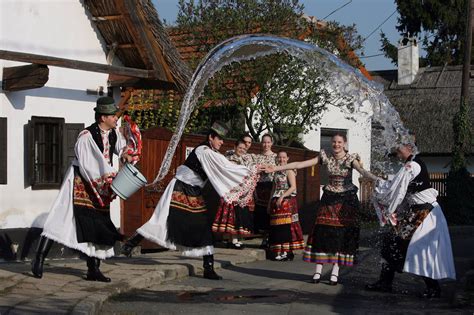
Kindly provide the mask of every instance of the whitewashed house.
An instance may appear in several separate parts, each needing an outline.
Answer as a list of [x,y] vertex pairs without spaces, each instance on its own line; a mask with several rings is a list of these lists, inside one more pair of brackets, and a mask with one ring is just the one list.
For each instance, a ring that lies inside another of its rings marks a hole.
[[[392,70],[374,71],[370,72],[376,82],[383,84],[385,94],[397,110],[405,126],[414,133],[420,154],[425,162],[430,173],[449,173],[453,143],[453,118],[459,110],[460,104],[462,73],[462,66],[426,67],[419,67],[419,48],[415,39],[411,38],[400,42],[398,57],[398,68]],[[474,144],[472,144],[467,159],[469,172],[474,174]],[[470,104],[474,98],[474,79],[470,78]],[[474,120],[474,112],[470,110],[470,122]]]
[[[38,235],[61,184],[64,172],[74,156],[74,145],[78,132],[94,122],[94,107],[99,94],[110,94],[119,104],[122,87],[159,87],[163,89],[181,89],[185,86],[189,73],[164,31],[151,1],[145,0],[129,2],[124,9],[112,1],[61,0],[57,1],[33,0],[1,0],[0,5],[0,65],[3,88],[0,92],[0,260],[27,257],[33,238]],[[120,200],[115,200],[111,207],[111,217],[116,226],[120,226]],[[25,65],[29,67],[12,68]]]

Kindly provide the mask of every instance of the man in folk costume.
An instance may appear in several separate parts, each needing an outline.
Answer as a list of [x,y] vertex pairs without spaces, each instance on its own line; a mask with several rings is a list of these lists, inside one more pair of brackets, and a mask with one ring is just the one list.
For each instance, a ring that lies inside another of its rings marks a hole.
[[57,242],[71,248],[79,251],[86,255],[88,269],[86,279],[92,281],[111,282],[110,278],[104,276],[100,270],[100,260],[105,259],[114,255],[113,247],[116,241],[123,239],[110,219],[110,202],[116,197],[111,188],[111,183],[117,172],[112,166],[113,154],[120,156],[124,160],[131,161],[132,157],[126,153],[126,141],[116,128],[118,119],[116,114],[118,110],[112,97],[102,97],[97,100],[95,111],[95,123],[88,127],[79,134],[75,147],[75,158],[67,171],[58,196],[51,209],[47,218],[32,267],[32,272],[35,277],[42,278],[44,261],[53,243]]
[[182,251],[183,256],[199,257],[203,255],[204,278],[218,280],[223,279],[214,272],[214,252],[212,231],[211,227],[214,218],[210,217],[203,196],[202,189],[208,180],[225,204],[235,204],[245,207],[251,202],[254,189],[258,180],[258,169],[256,165],[250,168],[243,165],[237,165],[226,159],[224,155],[218,152],[223,143],[223,139],[227,131],[225,127],[218,123],[214,123],[207,135],[206,141],[196,147],[190,154],[182,166],[178,167],[175,176],[168,185],[157,205],[152,216],[122,247],[122,253],[127,256],[131,256],[131,251],[144,238],[169,249]]
[[383,239],[381,254],[383,262],[380,278],[377,282],[366,286],[367,290],[373,291],[390,292],[395,272],[407,272],[421,276],[426,284],[426,289],[421,296],[428,298],[440,297],[440,288],[438,280],[447,278],[455,279],[455,271],[450,238],[446,220],[440,206],[437,202],[438,191],[431,187],[427,167],[420,157],[414,154],[414,146],[410,144],[403,144],[397,150],[398,157],[404,161],[404,165],[392,180],[386,181],[380,180],[375,189],[374,204],[382,226],[386,224],[390,224],[390,229]]

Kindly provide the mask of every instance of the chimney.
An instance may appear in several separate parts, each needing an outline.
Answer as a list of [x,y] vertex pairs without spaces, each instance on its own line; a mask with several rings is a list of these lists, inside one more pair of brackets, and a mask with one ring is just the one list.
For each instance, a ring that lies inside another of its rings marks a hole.
[[398,54],[398,85],[407,85],[411,84],[414,80],[419,69],[419,49],[417,39],[413,37],[405,37],[399,41]]

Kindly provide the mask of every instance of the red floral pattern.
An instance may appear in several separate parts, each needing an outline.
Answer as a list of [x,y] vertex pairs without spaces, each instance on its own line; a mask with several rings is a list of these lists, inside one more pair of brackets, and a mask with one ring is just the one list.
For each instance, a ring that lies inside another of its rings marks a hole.
[[250,175],[244,177],[242,182],[237,186],[233,188],[226,194],[223,197],[226,203],[231,204],[237,204],[242,207],[247,206],[253,202],[253,194],[255,190],[256,185],[260,177],[258,170],[258,166],[256,165],[250,168]]
[[206,212],[207,210],[204,200],[201,196],[190,196],[181,191],[173,191],[171,199],[171,207],[190,212],[197,213],[202,212]]

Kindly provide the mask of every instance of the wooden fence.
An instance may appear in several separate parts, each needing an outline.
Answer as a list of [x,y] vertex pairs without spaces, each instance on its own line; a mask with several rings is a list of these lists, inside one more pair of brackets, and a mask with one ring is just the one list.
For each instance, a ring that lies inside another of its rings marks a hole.
[[[443,198],[447,197],[447,183],[448,173],[438,172],[429,173],[431,186],[439,192],[439,197]],[[364,178],[359,178],[360,186],[360,197],[362,205],[370,206],[370,200],[371,200],[374,187],[374,183],[370,179]],[[470,176],[474,178],[474,174]]]
[[[143,188],[126,201],[122,201],[121,212],[121,232],[126,235],[130,235],[139,227],[150,218],[162,193],[162,189],[158,190],[147,188]],[[152,128],[147,130],[143,131],[143,154],[141,159],[137,166],[146,178],[150,181],[155,177],[160,167],[172,133],[164,128]],[[304,226],[311,226],[314,221],[314,207],[312,207],[319,199],[320,190],[319,165],[314,167],[299,171],[297,176],[298,194],[298,201],[300,208],[300,218]],[[165,178],[162,183],[163,190],[174,176],[177,167],[185,161],[187,152],[205,140],[205,136],[200,135],[184,134],[180,142],[173,159],[169,174]],[[318,152],[293,148],[285,148],[292,161],[302,161],[316,156]],[[217,209],[219,198],[214,192],[205,190],[205,193],[209,193],[210,198],[206,198],[208,209],[214,213]],[[234,147],[234,142],[230,140],[225,142],[220,152],[223,152]],[[253,143],[250,153],[258,153],[260,149],[260,143]],[[157,246],[145,241],[143,248],[153,248]],[[274,146],[274,151],[277,152],[283,147]]]

